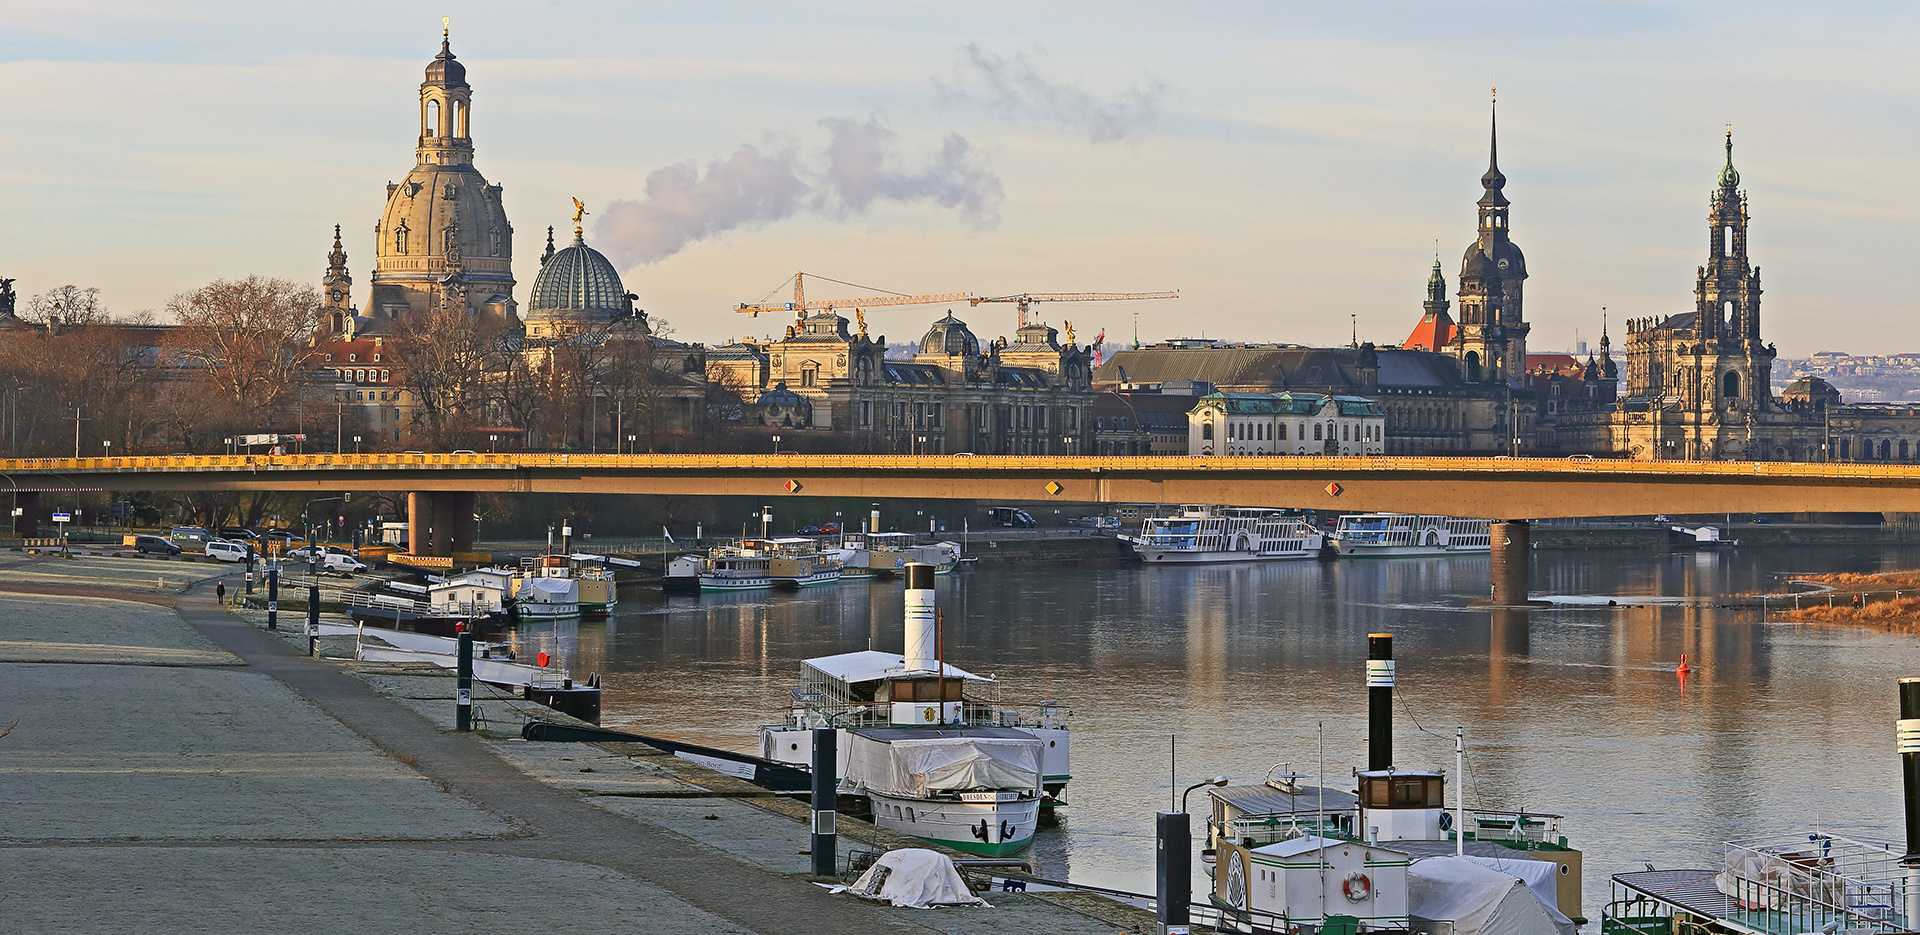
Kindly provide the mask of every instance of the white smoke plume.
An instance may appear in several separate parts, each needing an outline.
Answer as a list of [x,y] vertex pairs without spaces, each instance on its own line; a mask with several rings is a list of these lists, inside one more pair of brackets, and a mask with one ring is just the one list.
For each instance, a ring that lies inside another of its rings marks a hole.
[[772,141],[764,149],[745,144],[733,155],[702,167],[692,160],[655,170],[647,176],[644,199],[615,201],[606,208],[594,231],[597,245],[624,267],[653,264],[672,256],[690,244],[738,229],[753,229],[788,218],[803,210],[842,220],[864,214],[876,202],[929,202],[957,211],[971,226],[989,228],[997,224],[1003,186],[968,141],[957,134],[948,134],[938,152],[921,168],[902,168],[896,134],[875,115],[864,122],[844,117],[822,120],[830,140],[816,158],[803,158],[792,141]]
[[1113,100],[1104,100],[1083,89],[1046,77],[1022,52],[1015,52],[1010,59],[984,51],[977,43],[966,45],[956,80],[951,84],[935,79],[936,91],[944,101],[972,100],[977,92],[985,103],[1007,117],[1023,116],[1049,121],[1067,129],[1084,133],[1093,144],[1136,140],[1154,126],[1167,86],[1155,78],[1129,89]]

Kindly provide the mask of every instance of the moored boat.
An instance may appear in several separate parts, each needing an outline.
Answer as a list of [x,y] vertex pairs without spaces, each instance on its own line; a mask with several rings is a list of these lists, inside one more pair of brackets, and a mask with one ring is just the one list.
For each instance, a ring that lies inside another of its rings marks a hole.
[[1324,535],[1300,518],[1288,516],[1279,511],[1253,508],[1224,508],[1188,505],[1172,516],[1146,518],[1138,536],[1123,536],[1143,562],[1155,564],[1200,564],[1318,558],[1324,545]]
[[1446,516],[1385,513],[1341,515],[1327,540],[1338,556],[1345,558],[1426,556],[1490,552],[1490,520]]
[[765,589],[773,586],[770,555],[753,540],[747,540],[738,545],[714,548],[703,561],[698,578],[700,590],[705,591]]
[[837,555],[821,550],[818,540],[801,537],[766,539],[765,546],[769,556],[768,571],[773,587],[800,588],[830,583],[839,579],[844,571],[843,560]]

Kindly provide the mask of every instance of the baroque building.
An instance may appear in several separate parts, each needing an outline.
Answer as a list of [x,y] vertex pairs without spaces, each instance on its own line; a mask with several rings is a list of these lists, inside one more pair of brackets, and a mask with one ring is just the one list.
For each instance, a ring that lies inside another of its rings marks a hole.
[[488,183],[473,164],[474,147],[471,135],[472,89],[444,31],[441,51],[426,67],[419,93],[419,134],[416,141],[416,163],[400,183],[388,183],[386,206],[375,228],[376,260],[366,307],[357,314],[350,301],[351,279],[346,275],[344,254],[338,251],[323,283],[327,308],[324,327],[341,334],[379,333],[403,317],[451,307],[517,324],[512,267],[512,229],[501,203],[502,187]]

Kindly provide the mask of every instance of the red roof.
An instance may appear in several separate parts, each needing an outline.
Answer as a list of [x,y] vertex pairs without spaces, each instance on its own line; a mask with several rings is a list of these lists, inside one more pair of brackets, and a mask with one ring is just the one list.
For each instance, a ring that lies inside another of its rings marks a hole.
[[1439,352],[1452,342],[1454,335],[1454,324],[1444,310],[1424,315],[1421,321],[1402,345],[1403,349],[1425,350]]
[[1526,372],[1535,373],[1543,369],[1566,376],[1581,376],[1584,372],[1584,365],[1574,356],[1562,353],[1531,354],[1526,355]]

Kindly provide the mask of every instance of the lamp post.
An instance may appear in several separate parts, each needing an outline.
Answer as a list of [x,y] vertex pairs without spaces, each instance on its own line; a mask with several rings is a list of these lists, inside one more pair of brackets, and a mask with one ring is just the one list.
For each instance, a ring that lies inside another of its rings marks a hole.
[[627,449],[627,453],[630,455],[634,453],[634,445],[638,436],[629,433],[626,437]]
[[777,434],[771,436],[772,440],[774,454],[778,454],[780,449],[781,436]]
[[103,452],[103,457],[111,457],[111,440],[102,440]]
[[498,434],[489,434],[490,449],[490,453],[497,451],[497,443],[499,438]]
[[362,436],[356,434],[353,438],[355,446],[355,453],[356,455],[360,453],[360,445],[362,441]]
[[1227,786],[1229,779],[1225,776],[1216,776],[1194,784],[1186,788],[1182,794],[1180,812],[1186,812],[1187,796],[1196,789],[1207,786]]
[[234,439],[231,437],[225,437],[224,442],[227,450],[226,453],[231,456],[234,452]]

